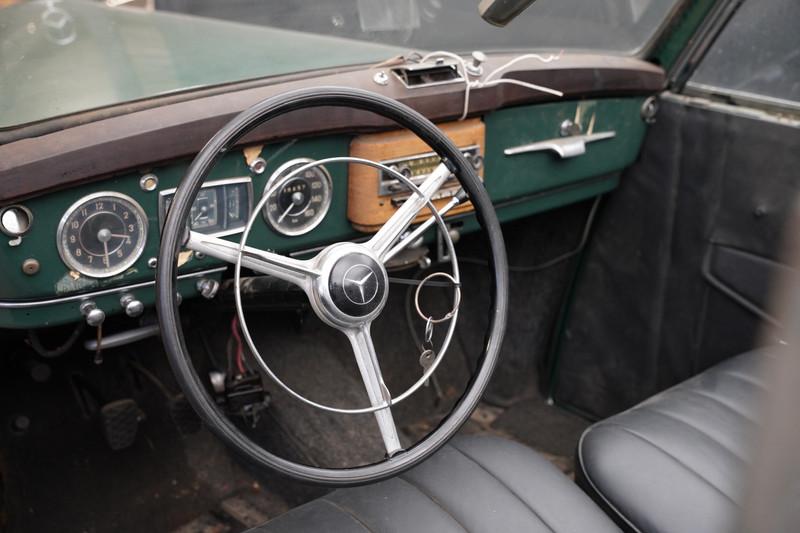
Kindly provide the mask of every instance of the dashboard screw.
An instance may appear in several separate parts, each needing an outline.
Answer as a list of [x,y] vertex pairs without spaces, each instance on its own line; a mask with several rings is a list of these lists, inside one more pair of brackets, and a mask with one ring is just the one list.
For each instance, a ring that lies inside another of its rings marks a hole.
[[569,119],[565,119],[560,125],[559,128],[559,132],[562,137],[568,137],[573,136],[580,135],[582,130],[581,125]]
[[24,260],[22,266],[22,271],[27,275],[34,275],[38,273],[40,269],[40,264],[37,259],[29,258]]
[[382,70],[375,73],[373,77],[373,81],[377,84],[383,86],[388,85],[389,80],[388,75]]
[[152,269],[155,269],[157,266],[157,258],[154,257],[150,257],[147,262],[147,266]]

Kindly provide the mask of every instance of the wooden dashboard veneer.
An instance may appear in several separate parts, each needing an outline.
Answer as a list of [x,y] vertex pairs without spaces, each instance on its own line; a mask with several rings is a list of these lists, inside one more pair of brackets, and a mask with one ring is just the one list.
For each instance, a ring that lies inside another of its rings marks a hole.
[[[394,213],[398,209],[393,205],[391,196],[379,196],[380,170],[361,164],[351,163],[349,167],[348,186],[348,218],[358,231],[371,232],[377,231]],[[432,152],[429,146],[408,130],[396,130],[394,131],[363,135],[355,137],[350,145],[350,156],[368,159],[378,162],[397,159]],[[485,155],[485,127],[481,119],[475,119],[439,124],[439,128],[460,148],[476,145],[480,147],[481,156]],[[462,213],[473,210],[472,204],[468,202],[451,210],[448,215]],[[424,207],[414,222],[419,222],[429,217],[431,212]],[[450,198],[441,198],[433,202],[438,209],[448,202]],[[477,173],[483,179],[483,165]]]

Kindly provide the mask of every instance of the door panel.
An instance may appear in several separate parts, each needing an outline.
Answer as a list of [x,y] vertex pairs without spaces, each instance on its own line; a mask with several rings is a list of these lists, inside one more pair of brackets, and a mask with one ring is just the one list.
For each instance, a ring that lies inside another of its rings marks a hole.
[[768,316],[771,279],[785,267],[780,263],[785,227],[800,193],[800,128],[796,122],[743,113],[732,106],[698,105],[698,100],[669,94],[647,136],[639,161],[624,174],[618,191],[610,196],[600,216],[579,279],[561,343],[553,386],[556,399],[599,417],[615,413],[726,358],[773,339],[759,339],[759,330]]

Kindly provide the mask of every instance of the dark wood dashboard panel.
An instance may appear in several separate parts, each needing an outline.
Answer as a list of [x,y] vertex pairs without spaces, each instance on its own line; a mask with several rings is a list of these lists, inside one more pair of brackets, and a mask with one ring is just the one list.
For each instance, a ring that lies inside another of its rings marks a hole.
[[[160,163],[195,154],[213,134],[236,114],[262,99],[291,90],[316,86],[335,85],[367,89],[399,100],[435,121],[451,120],[460,116],[463,105],[464,85],[454,84],[408,89],[392,76],[385,87],[373,82],[374,74],[385,66],[374,66],[345,72],[310,75],[306,78],[273,78],[263,86],[243,88],[231,86],[230,91],[222,94],[197,94],[196,98],[139,110],[85,123],[80,120],[92,120],[89,113],[62,130],[9,142],[0,146],[0,204],[99,179],[127,170],[144,169]],[[564,99],[652,94],[662,89],[665,79],[663,70],[647,62],[631,58],[588,54],[565,54],[557,61],[546,64],[534,61],[516,64],[505,76],[558,89],[564,92]],[[341,132],[356,133],[391,129],[394,124],[372,114],[348,108],[303,110],[281,117],[254,131],[243,140],[242,145],[279,139]],[[511,85],[492,86],[471,91],[469,113],[473,116],[508,106],[559,100],[551,95]],[[514,55],[498,54],[490,57],[485,66],[491,70],[511,60]],[[3,132],[5,138],[13,138],[13,132]],[[136,103],[119,108],[136,109]]]

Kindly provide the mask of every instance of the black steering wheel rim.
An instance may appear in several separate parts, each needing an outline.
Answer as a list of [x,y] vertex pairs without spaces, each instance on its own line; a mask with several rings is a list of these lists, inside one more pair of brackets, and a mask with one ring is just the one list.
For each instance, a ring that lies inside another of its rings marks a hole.
[[[215,435],[251,462],[304,482],[333,486],[346,486],[370,483],[397,475],[427,458],[448,441],[466,421],[480,400],[497,363],[506,324],[508,294],[508,275],[505,247],[499,222],[487,193],[472,167],[445,134],[421,114],[394,100],[368,91],[338,87],[319,87],[285,93],[265,100],[240,113],[214,135],[194,159],[177,189],[162,231],[156,278],[157,306],[164,347],[177,382],[195,410]],[[176,294],[177,257],[183,242],[185,221],[195,197],[208,174],[222,155],[252,129],[274,118],[298,109],[323,106],[348,107],[369,111],[389,119],[413,132],[449,163],[473,205],[479,222],[486,234],[490,249],[490,267],[493,277],[489,323],[482,356],[465,392],[450,413],[435,430],[411,448],[381,462],[352,468],[332,469],[299,464],[280,457],[260,447],[235,426],[218,407],[206,389],[190,358],[180,322]]]

